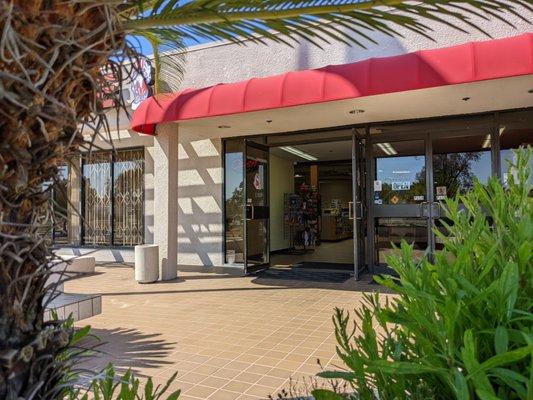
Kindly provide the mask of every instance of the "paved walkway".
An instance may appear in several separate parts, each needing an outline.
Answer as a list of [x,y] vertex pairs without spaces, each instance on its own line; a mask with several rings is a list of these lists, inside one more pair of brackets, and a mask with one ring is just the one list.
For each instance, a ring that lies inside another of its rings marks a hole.
[[135,283],[131,266],[97,267],[97,274],[79,278],[67,283],[66,290],[81,293],[97,293],[103,295],[102,314],[81,322],[77,325],[91,324],[94,333],[106,343],[100,349],[105,353],[88,361],[86,367],[100,370],[110,361],[122,368],[131,367],[141,376],[152,376],[158,382],[163,382],[175,372],[179,373],[177,382],[173,386],[183,389],[182,399],[266,399],[270,393],[274,397],[283,388],[287,388],[291,381],[300,382],[319,371],[318,358],[324,367],[340,364],[335,354],[335,341],[331,317],[335,306],[351,310],[361,302],[362,294],[354,288],[371,289],[376,286],[357,285],[352,279],[342,284],[301,282],[269,281],[254,277],[245,277],[195,272],[180,272],[180,278],[171,282],[142,285]]

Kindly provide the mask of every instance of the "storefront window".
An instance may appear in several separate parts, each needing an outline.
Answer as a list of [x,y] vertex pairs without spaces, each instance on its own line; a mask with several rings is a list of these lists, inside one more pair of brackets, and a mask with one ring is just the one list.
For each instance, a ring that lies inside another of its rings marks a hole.
[[423,140],[414,140],[412,141],[405,141],[388,143],[380,143],[374,144],[373,148],[376,165],[376,170],[374,182],[374,197],[373,201],[375,205],[417,204],[426,200],[426,188],[425,149]]
[[97,152],[84,156],[83,163],[84,216],[83,227],[83,236],[84,244],[91,245],[108,245],[131,246],[143,243],[143,214],[144,200],[143,191],[144,157],[143,150],[120,150],[115,152]]
[[[499,132],[500,136],[500,162],[501,174],[504,185],[508,180],[511,172],[509,164],[515,161],[514,149],[515,150],[521,147],[526,147],[533,144],[533,111],[526,111],[520,112],[506,113],[501,115],[501,124]],[[533,184],[533,159],[530,159],[530,165],[531,171],[530,180]]]
[[113,187],[114,217],[113,221],[114,233],[114,244],[120,246],[130,246],[142,243],[143,239],[143,173],[144,160],[143,150],[138,149],[117,152],[114,163],[114,168]]
[[490,128],[478,135],[460,136],[455,135],[440,137],[433,140],[433,187],[435,199],[441,201],[447,198],[452,198],[460,194],[464,194],[473,188],[475,179],[485,185],[492,174],[491,161],[491,141]]
[[226,263],[244,263],[244,178],[243,174],[244,152],[244,141],[226,141],[225,146],[225,217]]

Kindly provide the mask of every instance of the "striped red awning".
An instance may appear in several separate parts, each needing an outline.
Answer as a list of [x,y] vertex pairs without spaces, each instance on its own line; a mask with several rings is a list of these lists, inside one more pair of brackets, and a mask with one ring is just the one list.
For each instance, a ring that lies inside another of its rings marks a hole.
[[329,66],[317,69],[291,72],[264,78],[255,78],[236,83],[222,84],[200,89],[188,89],[177,93],[160,95],[145,100],[134,113],[131,124],[134,131],[154,135],[156,124],[227,115],[305,105],[391,93],[524,75],[533,74],[533,32],[514,37],[471,43],[445,48],[419,51],[403,55],[381,58],[373,58],[349,64]]

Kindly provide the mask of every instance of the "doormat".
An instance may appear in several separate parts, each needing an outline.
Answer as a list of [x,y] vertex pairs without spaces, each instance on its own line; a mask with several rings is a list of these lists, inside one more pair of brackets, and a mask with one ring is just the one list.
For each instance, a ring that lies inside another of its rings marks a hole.
[[346,273],[325,272],[315,271],[307,271],[295,269],[288,270],[268,269],[258,273],[257,278],[268,279],[291,280],[302,281],[306,281],[322,283],[342,283],[351,278],[351,275]]
[[352,272],[354,271],[354,264],[339,263],[317,262],[301,262],[293,266],[296,268],[315,269],[332,270]]

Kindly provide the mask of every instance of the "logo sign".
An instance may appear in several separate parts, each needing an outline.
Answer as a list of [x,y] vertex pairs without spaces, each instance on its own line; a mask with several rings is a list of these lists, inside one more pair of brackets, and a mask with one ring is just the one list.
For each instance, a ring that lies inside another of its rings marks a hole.
[[396,196],[393,196],[390,200],[390,201],[392,204],[396,204],[398,203],[400,199]]
[[263,186],[261,178],[259,174],[260,173],[256,173],[254,177],[253,184],[256,190],[262,190]]
[[374,183],[374,191],[377,192],[381,192],[382,190],[382,181],[380,180],[375,180]]
[[411,182],[409,181],[399,181],[397,182],[392,182],[392,190],[395,191],[405,191],[410,189],[411,187]]
[[132,74],[132,79],[130,89],[132,95],[131,100],[131,104],[132,110],[136,110],[141,103],[151,95],[151,89],[150,87],[153,83],[153,69],[149,60],[143,58],[138,62],[138,66]]

